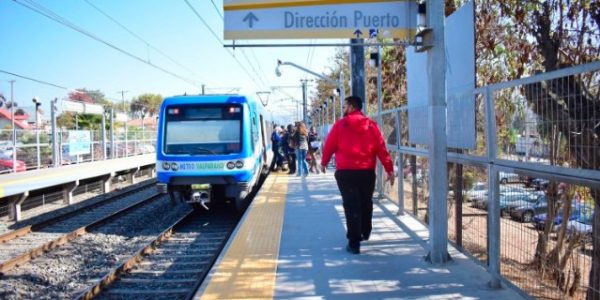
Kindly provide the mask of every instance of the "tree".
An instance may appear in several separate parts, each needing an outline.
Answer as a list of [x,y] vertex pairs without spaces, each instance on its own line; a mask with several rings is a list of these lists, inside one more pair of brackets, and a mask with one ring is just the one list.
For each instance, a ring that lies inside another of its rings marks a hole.
[[130,105],[131,112],[140,112],[144,111],[146,115],[151,117],[156,115],[158,112],[161,104],[163,100],[162,96],[158,94],[146,94],[142,94],[137,97],[133,99]]

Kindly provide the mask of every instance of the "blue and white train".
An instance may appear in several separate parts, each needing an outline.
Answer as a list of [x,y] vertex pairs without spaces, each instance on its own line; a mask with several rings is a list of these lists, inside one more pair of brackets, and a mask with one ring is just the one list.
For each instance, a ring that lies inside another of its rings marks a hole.
[[272,163],[271,136],[273,125],[270,115],[261,103],[245,96],[237,95],[203,95],[201,96],[178,96],[167,98],[162,103],[159,115],[156,166],[159,192],[169,193],[172,201],[181,200],[206,209],[217,201],[233,202],[239,211],[247,205],[247,196],[257,185],[261,175],[267,174]]

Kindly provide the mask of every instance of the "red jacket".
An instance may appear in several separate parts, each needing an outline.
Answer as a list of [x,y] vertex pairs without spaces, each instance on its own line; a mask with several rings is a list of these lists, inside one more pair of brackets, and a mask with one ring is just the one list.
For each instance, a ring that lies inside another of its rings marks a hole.
[[376,157],[378,157],[387,172],[393,172],[393,164],[381,133],[378,128],[376,123],[364,115],[359,111],[354,111],[335,123],[326,139],[322,152],[321,165],[327,165],[333,154],[336,154],[336,170],[374,170],[376,165]]

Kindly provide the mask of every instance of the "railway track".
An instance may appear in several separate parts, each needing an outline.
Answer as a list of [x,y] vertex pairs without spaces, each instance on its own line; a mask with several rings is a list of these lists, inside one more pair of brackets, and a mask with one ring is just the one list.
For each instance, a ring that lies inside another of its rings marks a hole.
[[230,211],[220,210],[212,210],[208,213],[201,214],[195,213],[190,213],[176,222],[147,245],[142,248],[133,256],[100,280],[91,288],[80,295],[78,299],[90,299],[94,297],[101,299],[190,299],[194,294],[219,254],[239,219],[239,215]]
[[4,274],[0,283],[0,299],[43,299],[72,298],[90,286],[138,249],[191,209],[185,204],[173,206],[166,195],[158,195],[149,198],[95,223],[83,230],[86,234],[79,236],[55,250],[45,254]]
[[148,199],[139,200],[145,194],[157,195],[154,191],[144,193],[140,196],[140,192],[149,189],[150,184],[134,189],[97,203],[39,223],[21,228],[7,233],[0,236],[0,275],[8,271],[13,268],[62,245],[84,233],[87,228],[93,224],[118,212],[147,200]]

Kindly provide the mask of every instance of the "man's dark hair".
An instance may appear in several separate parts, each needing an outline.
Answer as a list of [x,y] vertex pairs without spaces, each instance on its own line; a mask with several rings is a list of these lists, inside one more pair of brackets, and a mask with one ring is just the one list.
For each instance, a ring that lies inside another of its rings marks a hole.
[[350,96],[345,98],[345,101],[354,108],[358,110],[362,110],[362,100],[360,97],[356,96]]

